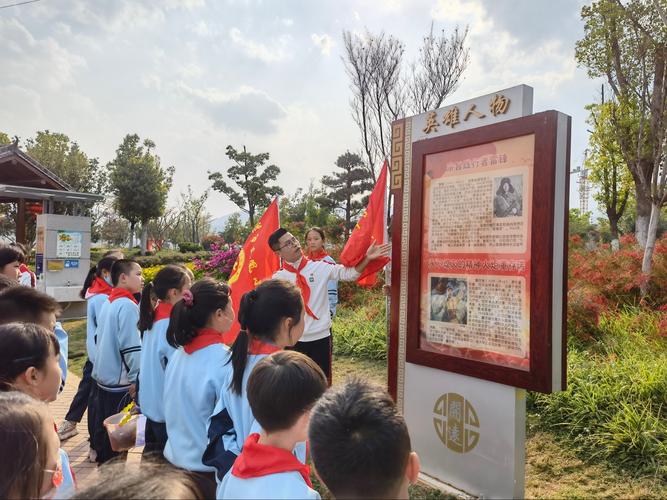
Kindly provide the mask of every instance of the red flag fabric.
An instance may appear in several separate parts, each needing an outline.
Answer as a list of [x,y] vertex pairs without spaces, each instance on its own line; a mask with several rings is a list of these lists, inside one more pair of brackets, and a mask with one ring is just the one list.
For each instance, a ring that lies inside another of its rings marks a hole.
[[[247,238],[238,256],[227,284],[231,287],[233,308],[237,318],[241,298],[243,294],[253,289],[264,280],[269,279],[279,268],[280,263],[278,257],[269,247],[267,242],[270,235],[279,228],[279,216],[278,199],[276,198],[268,207]],[[237,319],[231,327],[228,337],[232,344],[240,330],[240,325]]]
[[[385,218],[385,203],[387,179],[388,163],[385,159],[380,175],[372,192],[366,209],[356,225],[340,256],[340,262],[347,267],[354,267],[362,261],[373,239],[379,244],[386,243]],[[357,280],[358,284],[368,287],[375,285],[377,278],[377,272],[387,264],[390,259],[386,257],[381,257],[370,262]]]

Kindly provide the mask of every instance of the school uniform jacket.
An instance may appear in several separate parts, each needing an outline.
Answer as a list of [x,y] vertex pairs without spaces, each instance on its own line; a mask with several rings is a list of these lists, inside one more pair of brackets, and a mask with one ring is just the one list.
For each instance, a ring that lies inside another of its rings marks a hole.
[[203,464],[202,459],[207,443],[207,422],[215,407],[221,391],[226,366],[230,356],[229,348],[224,343],[227,339],[219,333],[203,329],[191,343],[177,350],[170,358],[165,372],[164,395],[164,414],[168,438],[164,451],[165,458],[175,466],[191,471],[206,472],[215,472],[215,468]]
[[133,297],[127,290],[115,288],[110,295],[108,305],[103,308],[101,321],[97,329],[97,350],[93,364],[92,376],[100,388],[110,392],[125,392],[131,384],[136,383],[139,371],[140,361],[141,342],[137,324],[139,316],[139,308]]
[[259,427],[252,413],[247,397],[247,381],[255,365],[266,356],[281,349],[273,345],[254,340],[249,344],[247,363],[243,374],[242,391],[240,395],[232,391],[231,386],[233,374],[233,368],[231,362],[225,365],[223,369],[223,381],[217,403],[207,423],[208,445],[202,459],[204,464],[215,468],[217,472],[216,476],[219,482],[228,471],[241,451],[243,444],[251,432],[259,432]]
[[[324,260],[314,261],[309,260],[300,272],[306,279],[311,291],[308,306],[317,319],[306,313],[305,318],[305,324],[302,342],[308,342],[323,339],[330,335],[332,320],[329,309],[328,292],[328,282],[332,280],[352,281],[357,279],[360,275],[354,268],[350,268],[337,264],[332,264]],[[296,274],[284,269],[280,269],[274,273],[273,278],[288,280],[296,284]],[[298,264],[293,266],[298,269]]]
[[54,330],[59,346],[59,366],[61,370],[61,392],[64,387],[66,381],[68,370],[68,334],[63,328],[61,322],[56,322]]
[[164,423],[164,388],[165,370],[170,359],[177,349],[168,344],[166,334],[169,323],[170,314],[173,306],[167,303],[158,303],[155,312],[153,327],[143,333],[139,379],[139,403],[142,413],[149,419],[154,422]]
[[103,307],[108,301],[108,295],[103,293],[93,294],[94,295],[87,296],[87,325],[86,346],[88,358],[92,363],[94,361],[96,354],[96,332],[101,319],[101,314]]
[[239,499],[320,499],[320,495],[313,489],[310,480],[310,470],[308,466],[287,450],[259,444],[259,434],[253,433],[247,438],[242,452],[217,488],[216,495],[218,499],[230,498]]

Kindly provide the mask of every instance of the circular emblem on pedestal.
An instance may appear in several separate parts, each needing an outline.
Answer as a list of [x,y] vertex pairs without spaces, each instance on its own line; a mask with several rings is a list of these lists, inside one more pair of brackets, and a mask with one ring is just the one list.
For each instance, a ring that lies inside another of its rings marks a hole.
[[444,446],[457,453],[466,453],[474,449],[480,438],[479,430],[480,426],[478,417],[472,405],[462,396],[456,393],[447,393],[437,399],[433,409],[433,422],[437,434]]

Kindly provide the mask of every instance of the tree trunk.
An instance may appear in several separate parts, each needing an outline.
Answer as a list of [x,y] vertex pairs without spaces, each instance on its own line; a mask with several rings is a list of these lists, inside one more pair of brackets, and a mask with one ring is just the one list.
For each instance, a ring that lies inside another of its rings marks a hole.
[[650,275],[652,269],[652,259],[654,251],[657,233],[658,224],[660,216],[660,206],[655,203],[651,203],[651,212],[646,243],[642,265],[642,274],[644,275],[640,285],[642,300],[648,292]]
[[619,251],[620,247],[618,232],[618,224],[619,216],[609,217],[611,238],[611,246],[613,251]]
[[129,249],[132,249],[134,245],[135,228],[136,224],[135,222],[130,221],[130,226],[129,245]]
[[146,255],[146,251],[148,235],[148,227],[147,222],[142,222],[142,226],[141,237],[140,243],[141,255]]
[[649,233],[649,224],[651,216],[652,205],[650,197],[636,189],[636,211],[635,234],[637,241],[641,248],[645,248],[647,243],[647,237]]

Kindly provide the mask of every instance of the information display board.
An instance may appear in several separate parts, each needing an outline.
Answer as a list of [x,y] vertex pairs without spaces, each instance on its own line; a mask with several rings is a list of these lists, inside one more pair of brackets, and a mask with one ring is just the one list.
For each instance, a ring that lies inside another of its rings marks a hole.
[[569,136],[569,117],[553,110],[459,133],[415,142],[412,146],[412,170],[410,191],[409,266],[407,285],[407,361],[526,389],[548,392],[561,389],[565,385],[564,348],[564,268],[567,198],[567,156]]

